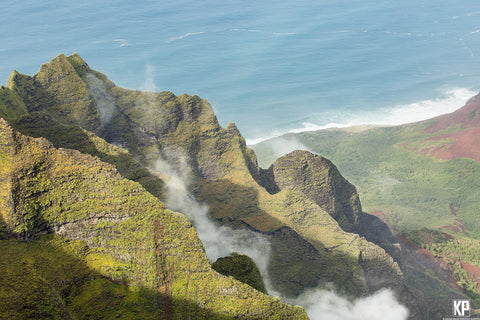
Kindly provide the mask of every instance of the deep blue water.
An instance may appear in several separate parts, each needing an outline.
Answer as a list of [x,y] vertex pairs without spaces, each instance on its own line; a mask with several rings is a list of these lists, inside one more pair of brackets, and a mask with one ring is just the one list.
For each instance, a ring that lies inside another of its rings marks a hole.
[[77,51],[91,67],[106,74],[119,86],[134,89],[169,90],[177,94],[185,93],[196,94],[210,101],[222,125],[233,120],[249,141],[281,132],[304,128],[316,128],[330,124],[399,123],[416,120],[456,109],[480,88],[480,4],[477,0],[418,0],[388,1],[371,0],[301,1],[206,1],[11,1],[1,5],[0,18],[3,28],[0,38],[0,84],[6,84],[9,75],[13,69],[32,76],[42,63],[47,62],[61,52],[67,55]]

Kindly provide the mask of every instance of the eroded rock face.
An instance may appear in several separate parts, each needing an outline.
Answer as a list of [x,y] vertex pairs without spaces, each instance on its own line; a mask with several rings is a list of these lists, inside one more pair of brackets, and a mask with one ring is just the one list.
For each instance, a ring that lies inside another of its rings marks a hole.
[[307,151],[303,151],[297,150],[286,155],[273,162],[271,170],[273,177],[274,184],[281,190],[286,189],[298,190],[304,194],[332,216],[340,225],[346,231],[352,231],[358,223],[361,207],[358,195],[354,186],[347,181],[340,173],[336,167],[328,160],[319,155],[315,155]]

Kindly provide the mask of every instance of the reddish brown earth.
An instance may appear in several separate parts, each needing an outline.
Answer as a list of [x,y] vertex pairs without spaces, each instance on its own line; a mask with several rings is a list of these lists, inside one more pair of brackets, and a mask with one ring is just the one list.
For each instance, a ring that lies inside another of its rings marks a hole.
[[449,114],[442,115],[432,119],[432,123],[428,128],[424,130],[424,134],[432,134],[446,129],[452,126],[460,126],[459,131],[442,134],[424,140],[425,142],[430,141],[435,141],[448,139],[449,143],[439,147],[418,149],[411,150],[427,155],[430,155],[443,160],[448,160],[456,158],[470,158],[480,162],[480,94],[467,101],[466,105],[459,109]]
[[425,155],[430,155],[442,160],[449,160],[457,158],[470,158],[480,162],[480,127],[476,128],[471,128],[464,130],[440,135],[424,140],[425,141],[436,141],[444,139],[452,139],[453,143],[444,144],[444,146],[432,148],[427,148],[419,150],[413,150]]
[[453,225],[441,226],[438,228],[448,230],[455,233],[462,233],[466,234],[468,231],[468,230],[465,226],[465,225],[461,220],[457,219],[456,219]]
[[[476,128],[480,127],[480,119],[479,115],[480,107],[480,93],[478,95],[472,98],[461,108],[451,113],[439,116],[432,119],[433,121],[432,125],[427,128],[424,132],[426,134],[434,133],[439,131],[444,130],[453,125],[458,125],[460,124],[463,129],[472,128]],[[470,112],[477,111],[477,116],[470,120],[469,118]]]
[[[420,247],[405,237],[400,233],[396,233],[396,237],[398,238],[402,248],[402,259],[405,264],[418,270],[422,270],[424,272],[433,272],[437,278],[448,284],[451,288],[455,288],[460,291],[464,291],[458,284],[455,278],[455,274],[452,266],[442,259],[434,256],[431,252]],[[470,278],[480,286],[480,268],[470,264],[459,261],[467,272]],[[460,220],[456,220],[455,224],[450,226],[440,227],[442,228],[456,232],[463,232],[465,227]],[[379,218],[389,226],[391,230],[394,230],[385,219],[385,213],[381,211],[375,211],[370,213],[369,213]],[[447,233],[442,234],[448,239],[454,239],[454,237]],[[457,214],[455,209],[452,205],[450,208],[452,214]]]
[[478,288],[479,288],[480,280],[480,268],[474,265],[463,262],[460,262],[463,269],[467,272],[469,279],[475,282],[477,287]]
[[402,247],[402,257],[405,264],[418,270],[428,273],[433,273],[437,278],[446,283],[452,288],[462,291],[462,288],[458,285],[454,275],[454,271],[452,267],[442,259],[436,257],[430,252],[418,246],[408,239],[399,234],[396,235],[400,242]]
[[[395,235],[398,238],[402,248],[402,259],[405,264],[418,270],[425,272],[433,272],[438,279],[440,279],[446,283],[452,288],[462,291],[462,288],[457,283],[453,268],[447,263],[443,259],[435,257],[431,252],[420,247],[399,233]],[[394,229],[385,220],[385,213],[381,211],[377,211],[369,213],[376,216],[386,223],[393,231]],[[444,235],[447,239],[452,239],[454,237],[445,232]],[[480,268],[476,269],[480,272]],[[471,265],[471,266],[476,268],[475,266]],[[476,280],[479,284],[480,282]]]

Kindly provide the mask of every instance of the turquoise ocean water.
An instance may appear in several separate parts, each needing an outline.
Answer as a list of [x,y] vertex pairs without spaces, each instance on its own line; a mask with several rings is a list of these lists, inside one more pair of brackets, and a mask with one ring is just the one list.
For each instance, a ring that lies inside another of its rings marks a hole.
[[477,0],[438,1],[432,0],[375,1],[371,0],[304,1],[184,1],[30,1],[4,2],[0,15],[3,29],[0,35],[0,84],[6,84],[9,75],[13,69],[32,76],[43,62],[47,62],[58,54],[78,52],[93,68],[107,74],[117,85],[131,89],[169,90],[177,94],[196,94],[210,101],[222,125],[233,120],[250,143],[266,137],[285,132],[314,129],[326,126],[369,123],[398,123],[414,121],[454,110],[480,89],[480,4]]

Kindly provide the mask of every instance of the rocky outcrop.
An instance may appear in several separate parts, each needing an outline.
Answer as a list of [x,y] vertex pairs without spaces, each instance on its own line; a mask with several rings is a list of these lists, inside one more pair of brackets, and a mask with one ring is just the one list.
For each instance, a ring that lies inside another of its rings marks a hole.
[[307,151],[298,150],[288,154],[275,161],[269,169],[263,171],[262,181],[266,181],[266,188],[273,194],[285,189],[298,190],[318,205],[339,223],[340,227],[345,231],[356,233],[385,249],[392,257],[399,258],[398,241],[389,228],[383,221],[376,217],[363,212],[361,206],[358,194],[355,187],[344,178],[333,163],[320,155],[315,155]]
[[231,276],[240,281],[249,285],[259,291],[267,294],[263,278],[257,266],[253,260],[249,257],[245,255],[240,255],[236,253],[233,253],[229,256],[220,258],[212,264],[212,268],[221,274],[227,276]]
[[333,217],[345,231],[352,231],[358,224],[359,216],[361,212],[361,207],[358,195],[354,186],[345,179],[341,175],[335,166],[328,160],[319,155],[315,155],[307,151],[302,151],[298,150],[284,156],[275,161],[270,170],[273,176],[273,181],[278,190],[288,189],[297,190],[305,195]]
[[[306,151],[294,151],[278,159],[272,165],[264,174],[270,174],[270,178],[263,178],[263,181],[270,181],[270,188],[273,185],[277,192],[293,192],[302,194],[319,207],[320,211],[327,213],[337,222],[342,231],[326,230],[339,240],[343,237],[352,239],[347,249],[341,249],[341,245],[334,245],[323,249],[330,252],[354,250],[358,257],[357,261],[365,273],[361,277],[366,283],[368,290],[373,291],[386,286],[402,288],[402,273],[397,263],[399,259],[399,250],[396,239],[391,233],[387,226],[377,218],[366,214],[362,212],[358,195],[354,186],[341,176],[338,170],[329,160]],[[297,223],[300,228],[304,228],[310,224],[311,219],[305,212]],[[388,254],[379,247],[392,254],[392,256]],[[363,237],[357,241],[359,235]]]

